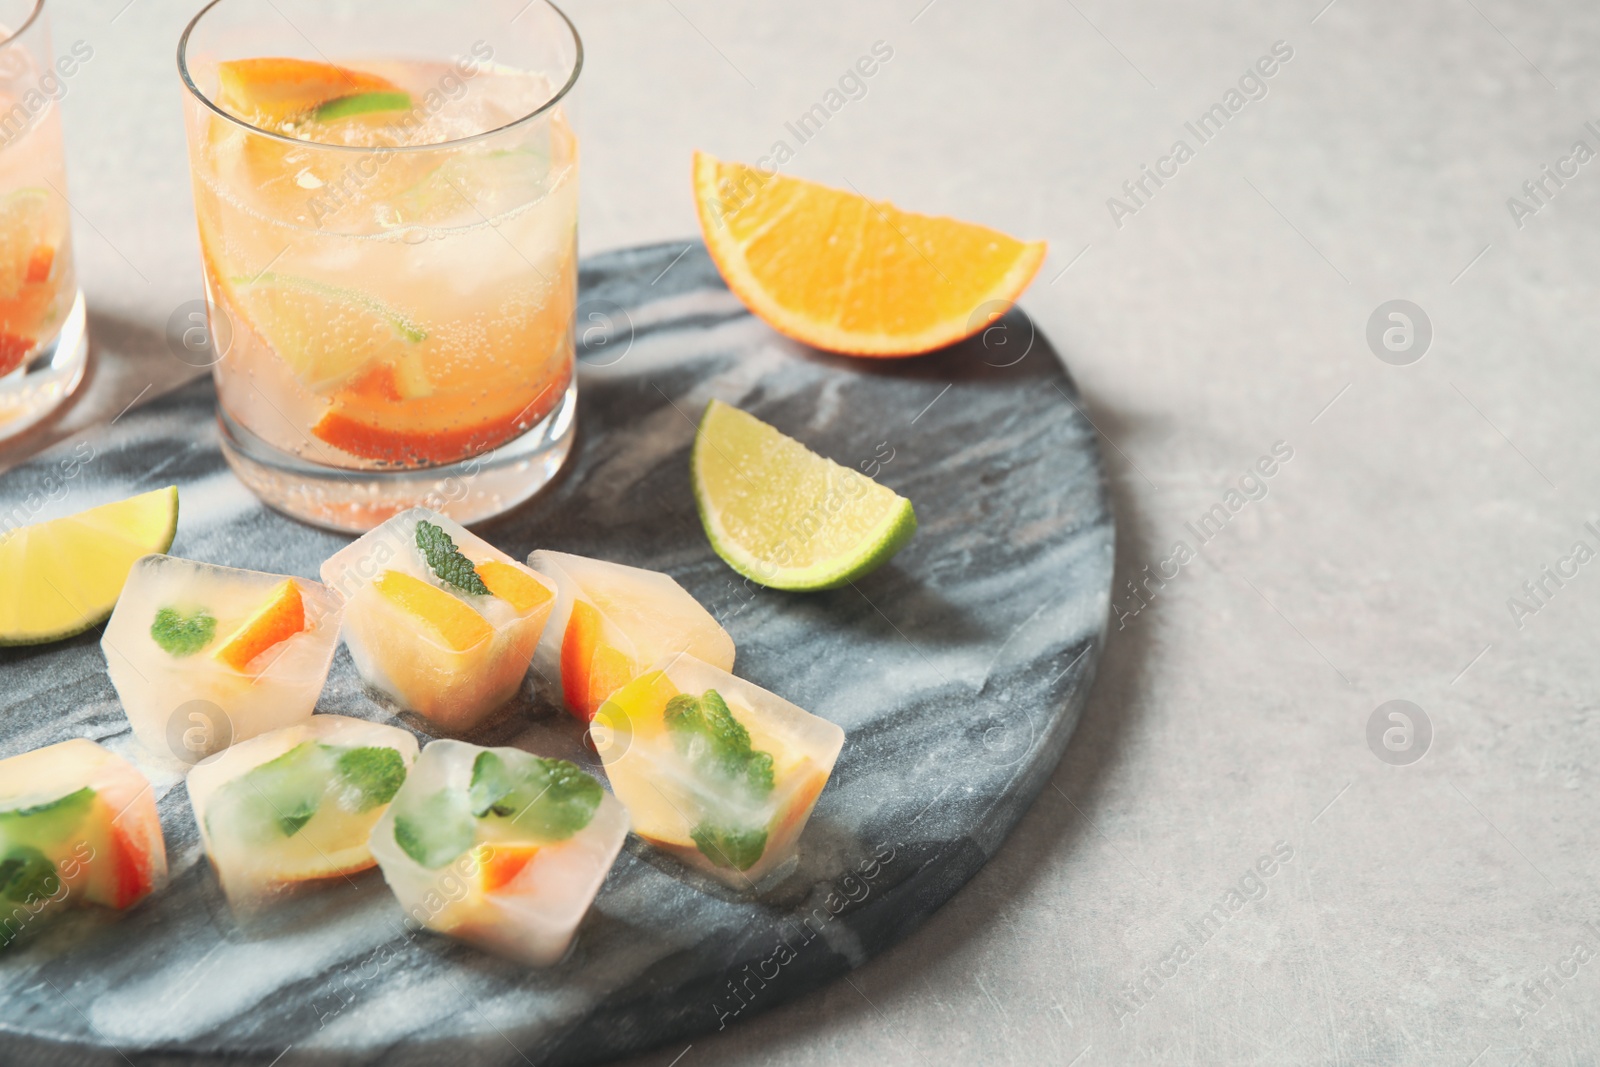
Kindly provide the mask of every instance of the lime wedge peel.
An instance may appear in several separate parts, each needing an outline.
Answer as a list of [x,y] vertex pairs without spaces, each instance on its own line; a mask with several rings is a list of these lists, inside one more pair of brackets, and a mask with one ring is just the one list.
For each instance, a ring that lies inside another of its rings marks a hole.
[[883,564],[911,539],[918,525],[911,502],[860,473],[825,458],[745,412],[713,399],[702,416],[691,455],[691,478],[703,526],[715,552],[736,571],[767,587],[799,591],[835,588],[857,580]]
[[178,515],[178,487],[171,486],[61,518],[0,533],[0,646],[35,645],[74,637],[105,621],[116,604],[133,563],[143,556],[168,552],[175,537]]

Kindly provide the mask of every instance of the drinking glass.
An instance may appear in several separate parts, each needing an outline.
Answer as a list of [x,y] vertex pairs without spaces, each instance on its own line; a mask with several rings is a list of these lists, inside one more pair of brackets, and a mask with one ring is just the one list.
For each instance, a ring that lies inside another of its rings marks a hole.
[[574,319],[577,279],[577,143],[562,107],[582,68],[582,45],[569,19],[547,0],[389,0],[381,4],[301,0],[214,0],[192,20],[179,41],[178,66],[186,92],[187,132],[212,339],[222,449],[236,474],[269,505],[320,526],[361,532],[412,506],[428,506],[467,524],[499,514],[529,498],[554,477],[570,451],[575,431]]
[[57,58],[52,52],[44,0],[0,0],[0,199],[0,441],[15,436],[43,421],[67,399],[83,379],[88,351],[84,300],[74,272],[59,103],[82,64],[94,55],[91,47],[81,41]]

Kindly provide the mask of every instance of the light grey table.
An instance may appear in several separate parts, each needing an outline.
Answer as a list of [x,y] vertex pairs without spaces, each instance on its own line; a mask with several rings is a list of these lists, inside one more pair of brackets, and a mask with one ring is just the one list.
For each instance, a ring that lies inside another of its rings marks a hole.
[[[693,147],[753,161],[782,139],[796,152],[786,171],[1051,241],[1051,257],[1023,303],[1066,355],[1104,440],[1119,518],[1117,615],[1096,695],[1053,783],[996,859],[919,934],[833,988],[713,1036],[638,1059],[643,1064],[1393,1063],[1462,1066],[1593,1061],[1600,1032],[1600,900],[1596,880],[1600,580],[1597,446],[1600,162],[1578,162],[1574,142],[1600,152],[1600,11],[1574,0],[1541,5],[1475,0],[987,4],[964,0],[716,5],[704,0],[571,3],[590,50],[577,114],[584,139],[583,240],[588,252],[695,233],[687,166]],[[172,51],[190,5],[163,0],[63,2],[55,15],[58,47],[82,38],[96,50],[64,100],[79,254],[102,358],[85,400],[51,434],[70,437],[194,372],[166,351],[165,320],[201,292]],[[893,54],[802,144],[789,128],[880,40]],[[1399,351],[1368,343],[1368,320],[1389,300],[1413,301],[1432,328],[1391,335]],[[1413,701],[1412,731],[1374,711],[1395,699]],[[1239,81],[1279,41],[1271,77]]]

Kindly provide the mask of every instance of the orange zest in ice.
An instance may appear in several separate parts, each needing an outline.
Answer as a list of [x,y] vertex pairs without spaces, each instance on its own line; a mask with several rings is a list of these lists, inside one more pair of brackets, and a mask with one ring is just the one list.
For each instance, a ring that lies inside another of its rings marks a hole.
[[499,891],[514,879],[527,865],[539,851],[539,846],[510,846],[497,844],[491,845],[478,845],[476,857],[479,865],[479,885],[482,892],[491,893]]
[[493,629],[485,619],[463,601],[424,581],[403,573],[391,570],[383,573],[373,584],[374,589],[388,601],[425,623],[442,644],[455,651],[465,651],[493,637]]
[[1037,273],[1046,253],[1045,241],[1024,242],[981,225],[902,211],[889,203],[695,153],[693,183],[704,241],[725,282],[750,310],[782,334],[818,348],[862,356],[907,356],[941,348],[985,329],[1012,304]]
[[113,822],[111,829],[111,863],[112,876],[110,888],[111,899],[105,902],[111,907],[121,909],[128,907],[154,889],[149,855],[125,832],[120,824]]
[[475,569],[479,577],[494,596],[506,601],[520,613],[525,614],[553,598],[553,592],[529,571],[513,564],[491,560],[476,565]]
[[219,64],[216,103],[237,118],[277,123],[292,120],[336,99],[372,92],[399,92],[399,86],[379,76],[327,63],[280,57],[260,57],[227,61]]
[[630,681],[636,672],[631,660],[619,650],[601,641],[602,620],[596,608],[582,601],[575,601],[563,638],[561,661],[563,695],[569,711],[582,721],[589,722],[608,697]]
[[260,608],[228,638],[214,654],[216,659],[243,673],[249,664],[264,652],[306,629],[307,623],[302,595],[296,581],[287,578],[275,588]]

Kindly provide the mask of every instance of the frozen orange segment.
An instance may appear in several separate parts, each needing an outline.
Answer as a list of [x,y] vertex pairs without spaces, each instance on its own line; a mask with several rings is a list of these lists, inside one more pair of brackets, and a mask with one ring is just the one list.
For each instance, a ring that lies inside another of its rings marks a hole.
[[575,601],[563,639],[561,654],[561,673],[564,698],[569,709],[584,722],[592,719],[595,712],[610,694],[627,683],[638,672],[630,657],[604,640],[604,622],[595,607],[582,601]]
[[306,629],[306,618],[303,601],[298,584],[292,579],[286,579],[275,588],[259,609],[236,630],[214,654],[218,660],[242,672],[258,655]]
[[456,651],[465,651],[494,636],[494,630],[485,619],[464,602],[428,583],[404,573],[391,570],[383,573],[373,584],[380,595],[428,625],[441,643]]
[[360,94],[398,92],[400,88],[387,78],[327,63],[280,57],[259,57],[222,62],[218,67],[218,88],[216,103],[238,118],[283,122],[306,114],[331,101]]
[[491,560],[476,564],[475,569],[479,577],[494,596],[506,601],[520,613],[525,613],[550,600],[554,592],[530,572],[513,564]]
[[521,872],[539,851],[539,846],[492,845],[487,844],[477,846],[477,855],[480,889],[486,893],[493,893],[503,888]]
[[756,314],[781,333],[821,349],[863,356],[906,356],[938,349],[985,329],[1030,283],[1045,257],[1046,243],[1021,241],[982,225],[906,212],[889,203],[697,153],[694,157],[693,182],[705,244],[729,288]]

